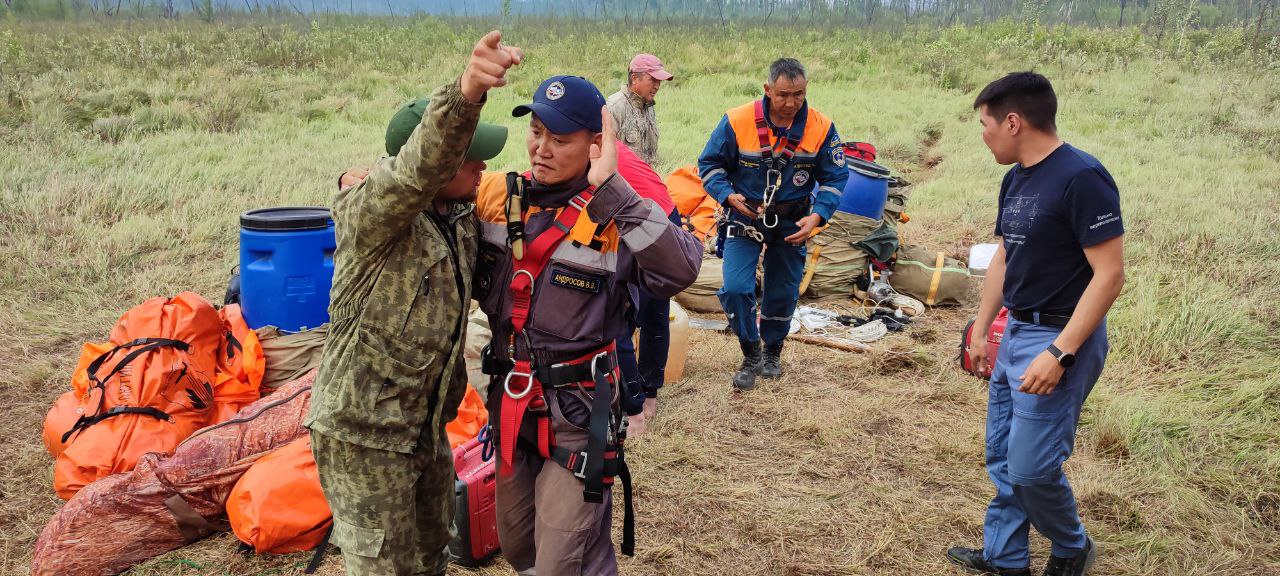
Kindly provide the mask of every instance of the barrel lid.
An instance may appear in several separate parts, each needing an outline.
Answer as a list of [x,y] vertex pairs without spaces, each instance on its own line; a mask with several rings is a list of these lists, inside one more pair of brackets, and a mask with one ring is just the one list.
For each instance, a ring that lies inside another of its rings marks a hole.
[[891,173],[890,169],[876,163],[853,157],[846,157],[846,165],[851,169],[869,177],[887,179]]
[[240,218],[241,227],[249,230],[280,231],[324,229],[328,227],[331,221],[330,209],[323,207],[275,207],[251,210],[243,213]]

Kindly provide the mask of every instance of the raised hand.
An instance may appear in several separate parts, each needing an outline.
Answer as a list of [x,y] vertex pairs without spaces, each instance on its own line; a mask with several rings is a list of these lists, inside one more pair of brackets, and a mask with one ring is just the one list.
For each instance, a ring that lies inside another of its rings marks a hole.
[[501,45],[501,31],[494,30],[485,35],[474,47],[461,79],[461,90],[465,98],[472,103],[479,103],[490,88],[506,86],[507,80],[505,74],[511,67],[520,63],[523,58],[523,52],[520,48]]
[[590,184],[597,187],[603,184],[610,177],[617,172],[618,163],[616,145],[616,137],[611,115],[606,107],[601,107],[602,125],[601,144],[591,144],[590,153],[590,168],[588,174],[588,180]]

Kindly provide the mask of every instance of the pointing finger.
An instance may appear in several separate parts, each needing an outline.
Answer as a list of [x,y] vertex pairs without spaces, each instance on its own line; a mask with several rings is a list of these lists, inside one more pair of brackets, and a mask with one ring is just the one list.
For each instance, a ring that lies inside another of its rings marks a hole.
[[522,62],[524,55],[522,48],[507,46],[503,46],[502,49],[508,53],[511,59],[513,65],[518,65]]

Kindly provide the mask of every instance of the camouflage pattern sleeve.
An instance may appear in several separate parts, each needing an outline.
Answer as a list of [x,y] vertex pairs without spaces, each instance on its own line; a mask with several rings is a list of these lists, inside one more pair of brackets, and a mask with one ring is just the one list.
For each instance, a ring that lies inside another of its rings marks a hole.
[[607,107],[612,119],[616,137],[621,140],[623,137],[623,131],[626,121],[626,108],[629,104],[623,93],[620,91],[609,97],[606,103]]
[[424,112],[421,124],[416,128],[396,156],[382,158],[361,184],[339,192],[333,203],[334,219],[344,223],[350,245],[362,247],[361,252],[372,251],[405,233],[416,215],[429,207],[436,193],[454,177],[460,167],[475,130],[483,103],[470,103],[461,93],[457,80],[434,91],[429,108]]

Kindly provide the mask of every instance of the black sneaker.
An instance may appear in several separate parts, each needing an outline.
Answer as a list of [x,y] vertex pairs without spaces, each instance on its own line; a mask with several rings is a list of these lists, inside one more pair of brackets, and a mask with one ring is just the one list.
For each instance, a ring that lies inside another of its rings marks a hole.
[[1091,538],[1087,537],[1085,549],[1078,557],[1066,558],[1051,556],[1047,563],[1043,572],[1044,576],[1085,576],[1096,560],[1097,548]]
[[732,376],[732,387],[738,391],[748,391],[756,387],[756,378],[759,373],[762,362],[762,354],[760,341],[739,341],[743,354],[743,360],[739,370]]
[[998,568],[990,565],[984,557],[984,549],[978,549],[962,547],[951,547],[946,554],[948,559],[954,564],[962,568],[969,573],[1002,576],[1031,576],[1030,568]]

